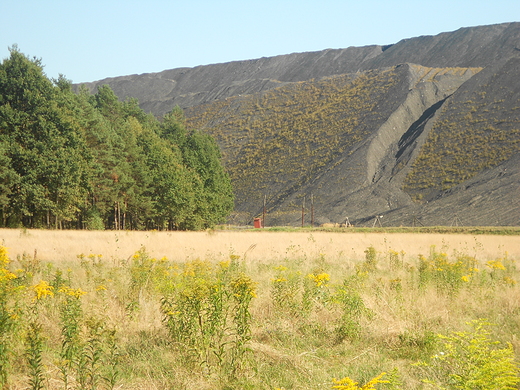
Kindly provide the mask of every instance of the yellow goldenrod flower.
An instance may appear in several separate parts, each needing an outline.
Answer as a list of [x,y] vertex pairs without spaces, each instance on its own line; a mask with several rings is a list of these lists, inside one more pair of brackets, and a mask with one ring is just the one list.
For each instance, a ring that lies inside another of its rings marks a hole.
[[316,275],[314,279],[315,282],[318,288],[319,287],[321,286],[330,280],[330,275],[326,273],[321,273],[317,275]]
[[322,273],[318,274],[309,274],[308,273],[307,278],[311,279],[315,283],[316,287],[320,287],[324,284],[330,280],[330,275],[326,273]]
[[7,267],[10,262],[10,260],[8,256],[7,248],[3,247],[5,246],[0,246],[0,266],[5,268],[6,267]]
[[221,261],[220,260],[219,265],[222,269],[225,269],[229,268],[230,264],[230,261]]
[[249,295],[256,298],[256,283],[249,277],[247,275],[241,274],[232,281],[231,281],[230,285],[233,291],[235,297],[239,298],[243,296]]
[[31,287],[35,293],[36,294],[35,299],[35,300],[39,300],[47,296],[54,296],[54,295],[53,291],[54,287],[49,285],[46,281],[41,280],[38,284],[34,285]]
[[333,378],[333,383],[336,385],[331,387],[334,389],[347,390],[353,390],[358,389],[358,382],[353,381],[350,377],[346,377],[340,380],[334,379]]
[[371,390],[375,389],[374,385],[381,383],[391,383],[387,380],[380,380],[386,373],[384,372],[372,379],[364,385],[359,388],[358,383],[348,377],[346,377],[340,380],[333,379],[335,386],[332,386],[333,389],[346,390]]
[[505,270],[506,269],[504,265],[502,263],[500,259],[496,259],[498,260],[491,260],[486,263],[488,267],[489,267],[494,270],[497,269],[501,270]]
[[73,289],[67,286],[62,286],[58,291],[59,293],[63,293],[67,295],[72,297],[79,298],[87,293],[79,288],[77,289]]
[[17,278],[17,277],[15,274],[4,268],[0,268],[0,281],[9,280],[11,280]]

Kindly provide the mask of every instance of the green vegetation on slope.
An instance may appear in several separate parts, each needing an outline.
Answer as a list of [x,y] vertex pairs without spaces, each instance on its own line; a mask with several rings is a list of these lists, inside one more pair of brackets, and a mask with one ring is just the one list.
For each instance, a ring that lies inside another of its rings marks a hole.
[[30,60],[15,47],[11,49],[11,56],[0,64],[0,227],[43,227],[100,229],[106,228],[123,229],[199,229],[212,226],[224,219],[233,208],[233,198],[230,181],[220,162],[220,152],[213,138],[197,131],[186,132],[182,112],[174,109],[161,124],[152,116],[144,114],[134,99],[122,103],[108,86],[102,86],[94,96],[83,90],[77,95],[72,92],[70,82],[62,77],[51,82],[44,74],[39,60]]
[[517,80],[509,80],[515,72],[499,72],[484,85],[480,85],[476,90],[463,92],[457,100],[448,100],[442,108],[442,113],[430,132],[428,137],[404,182],[403,189],[418,201],[448,189],[473,177],[482,170],[498,165],[520,151],[520,120],[518,114],[520,107],[520,92],[509,86]]
[[390,94],[391,88],[398,86],[398,75],[393,68],[381,71],[373,71],[290,84],[259,94],[232,98],[187,110],[188,127],[202,129],[212,134],[222,147],[224,158],[235,189],[237,204],[260,199],[266,191],[282,196],[290,187],[299,187],[344,153],[371,134],[375,124],[380,122],[397,102],[392,100],[385,108],[377,107]]

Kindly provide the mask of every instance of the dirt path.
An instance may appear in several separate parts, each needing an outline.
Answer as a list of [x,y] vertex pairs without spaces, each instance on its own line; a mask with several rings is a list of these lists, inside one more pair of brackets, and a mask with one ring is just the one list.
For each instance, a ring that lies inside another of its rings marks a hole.
[[404,251],[406,256],[427,255],[434,244],[437,250],[451,254],[454,250],[477,257],[480,261],[500,257],[507,253],[510,258],[520,259],[520,236],[441,234],[365,233],[299,232],[242,231],[202,232],[171,232],[61,231],[0,229],[0,245],[7,247],[11,258],[26,253],[31,256],[35,254],[41,261],[64,261],[76,259],[78,254],[102,254],[104,258],[119,260],[129,258],[143,246],[152,256],[160,258],[164,256],[171,260],[182,260],[199,258],[220,260],[228,259],[230,254],[257,261],[272,261],[287,258],[313,258],[322,255],[331,260],[342,259],[351,260],[364,258],[364,250],[372,244],[378,252],[386,253],[390,250]]

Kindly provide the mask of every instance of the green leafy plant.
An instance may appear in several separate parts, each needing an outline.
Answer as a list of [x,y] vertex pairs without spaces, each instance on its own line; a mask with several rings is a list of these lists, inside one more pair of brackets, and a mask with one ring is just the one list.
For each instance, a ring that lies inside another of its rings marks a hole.
[[281,265],[274,268],[276,272],[274,277],[271,281],[271,296],[275,308],[280,315],[288,314],[293,315],[298,315],[301,311],[300,299],[301,287],[301,272],[292,270],[284,265]]
[[469,323],[471,331],[453,332],[449,336],[440,335],[442,347],[440,351],[431,358],[430,362],[417,364],[426,369],[428,376],[424,381],[438,388],[448,388],[468,390],[472,389],[493,390],[499,389],[504,390],[514,390],[520,382],[520,370],[516,362],[512,345],[508,344],[500,349],[499,342],[491,340],[490,324],[484,320],[476,320]]
[[45,386],[45,382],[44,369],[42,357],[43,349],[42,325],[36,321],[31,321],[29,324],[26,339],[27,346],[26,353],[26,358],[28,369],[29,383],[31,390],[42,390]]
[[179,273],[173,276],[172,287],[168,295],[163,296],[161,300],[161,308],[164,318],[164,323],[170,335],[187,363],[196,364],[210,371],[217,371],[228,376],[234,376],[242,363],[251,337],[251,316],[249,310],[250,302],[255,296],[255,284],[250,277],[240,272],[236,257],[232,255],[231,261],[220,262],[216,267],[209,263],[198,260],[185,263]]
[[12,337],[12,332],[15,325],[15,315],[13,311],[13,294],[16,287],[14,280],[17,276],[8,269],[10,261],[6,248],[0,245],[0,388],[7,387],[10,364],[10,349]]
[[60,358],[58,364],[62,377],[65,390],[69,389],[69,381],[71,373],[76,367],[80,351],[82,347],[81,342],[81,328],[83,316],[81,301],[81,297],[85,292],[80,289],[72,289],[66,286],[62,286],[59,290],[62,300],[60,306],[61,332],[62,341],[61,345]]
[[370,309],[366,307],[358,289],[356,289],[350,279],[346,279],[341,286],[337,287],[334,295],[332,298],[334,303],[335,303],[341,308],[341,316],[337,323],[335,331],[335,343],[337,344],[342,342],[347,339],[352,340],[359,337],[362,329],[360,320],[365,319],[370,319],[373,317],[373,313]]

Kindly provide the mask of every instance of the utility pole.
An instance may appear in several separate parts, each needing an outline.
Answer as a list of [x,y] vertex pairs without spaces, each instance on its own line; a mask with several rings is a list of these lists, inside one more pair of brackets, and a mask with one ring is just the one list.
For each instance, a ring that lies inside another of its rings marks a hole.
[[311,227],[314,227],[314,209],[313,194],[311,194]]
[[265,225],[266,209],[266,195],[264,194],[263,210],[262,227],[263,227],[267,226]]
[[301,225],[303,229],[304,226],[304,221],[305,205],[305,195],[303,199],[302,210],[302,214]]

